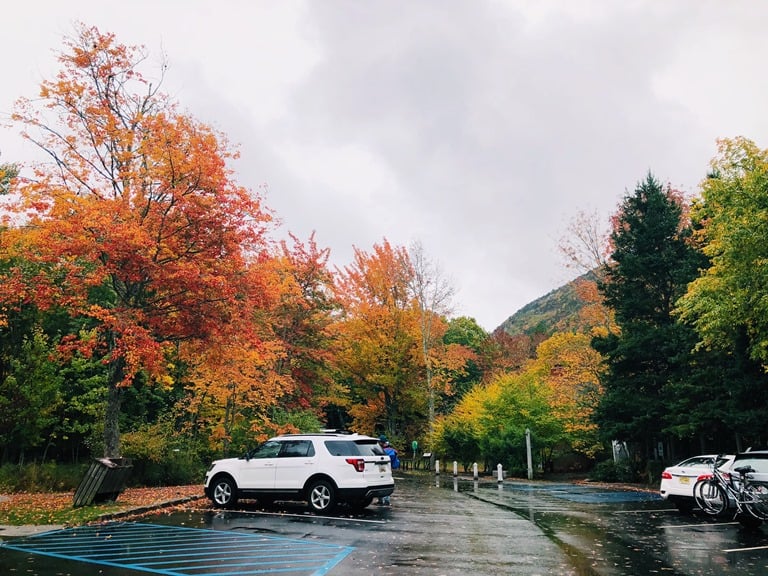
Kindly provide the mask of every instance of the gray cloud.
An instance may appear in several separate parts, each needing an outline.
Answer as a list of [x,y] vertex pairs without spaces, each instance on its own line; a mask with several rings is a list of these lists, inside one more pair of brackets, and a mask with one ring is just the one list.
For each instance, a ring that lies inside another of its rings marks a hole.
[[[404,246],[417,239],[457,285],[456,312],[474,317],[489,331],[526,303],[571,279],[576,272],[566,268],[556,245],[578,210],[597,211],[607,220],[622,197],[650,169],[659,178],[692,193],[705,173],[717,138],[742,134],[760,142],[768,128],[762,109],[768,85],[758,74],[768,43],[760,27],[768,8],[756,3],[683,0],[674,3],[589,1],[459,0],[364,2],[348,0],[321,2],[220,1],[213,12],[204,0],[186,2],[183,12],[171,5],[140,1],[130,13],[116,12],[108,1],[80,0],[42,10],[34,2],[10,8],[25,25],[0,39],[5,54],[14,53],[9,79],[0,89],[0,105],[28,92],[28,76],[50,69],[43,55],[60,46],[62,17],[79,18],[116,33],[122,43],[145,43],[153,54],[162,46],[171,62],[167,85],[183,106],[203,120],[215,125],[241,145],[240,179],[252,188],[268,184],[268,203],[281,217],[284,229],[306,237],[315,229],[319,244],[331,247],[334,264],[342,266],[351,261],[353,245],[366,250],[384,238]],[[18,148],[3,131],[0,148],[8,160]]]

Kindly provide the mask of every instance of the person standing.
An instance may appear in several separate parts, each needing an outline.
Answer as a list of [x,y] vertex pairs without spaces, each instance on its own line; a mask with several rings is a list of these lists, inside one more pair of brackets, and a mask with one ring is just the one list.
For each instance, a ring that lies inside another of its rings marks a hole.
[[[397,450],[389,444],[386,436],[382,434],[379,438],[379,445],[387,456],[389,456],[392,470],[398,469],[400,466]],[[385,496],[380,498],[379,497],[378,505],[390,506],[391,502],[390,496]]]

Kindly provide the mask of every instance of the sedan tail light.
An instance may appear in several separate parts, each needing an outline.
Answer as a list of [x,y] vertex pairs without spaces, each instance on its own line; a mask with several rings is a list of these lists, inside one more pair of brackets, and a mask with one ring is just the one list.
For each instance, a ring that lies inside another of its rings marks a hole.
[[672,475],[666,470],[664,470],[661,475],[661,478],[664,479],[668,480],[672,479]]
[[365,460],[362,458],[346,458],[346,462],[354,467],[357,472],[365,472]]
[[713,476],[711,473],[707,473],[705,474],[700,475],[697,477],[697,481],[705,480],[709,480],[713,478]]

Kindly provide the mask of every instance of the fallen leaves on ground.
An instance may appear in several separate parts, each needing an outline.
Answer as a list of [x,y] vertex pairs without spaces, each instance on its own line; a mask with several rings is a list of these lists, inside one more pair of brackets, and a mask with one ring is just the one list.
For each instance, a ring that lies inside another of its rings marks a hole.
[[105,514],[118,514],[137,509],[166,505],[172,506],[174,502],[203,496],[202,485],[179,486],[142,488],[128,488],[118,496],[116,501],[75,508],[73,506],[74,492],[46,493],[16,493],[0,495],[0,524],[18,525],[31,524],[41,525],[50,524],[78,524],[94,520]]

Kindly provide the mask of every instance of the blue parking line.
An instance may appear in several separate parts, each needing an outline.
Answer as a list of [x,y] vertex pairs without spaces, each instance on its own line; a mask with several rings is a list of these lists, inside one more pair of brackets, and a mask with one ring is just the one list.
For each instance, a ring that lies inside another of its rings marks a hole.
[[96,564],[125,568],[169,576],[187,576],[195,574],[210,576],[242,576],[268,574],[294,574],[298,576],[323,576],[353,551],[352,547],[240,532],[120,522],[102,525],[86,526],[48,532],[16,541],[1,543],[2,547],[18,551]]

